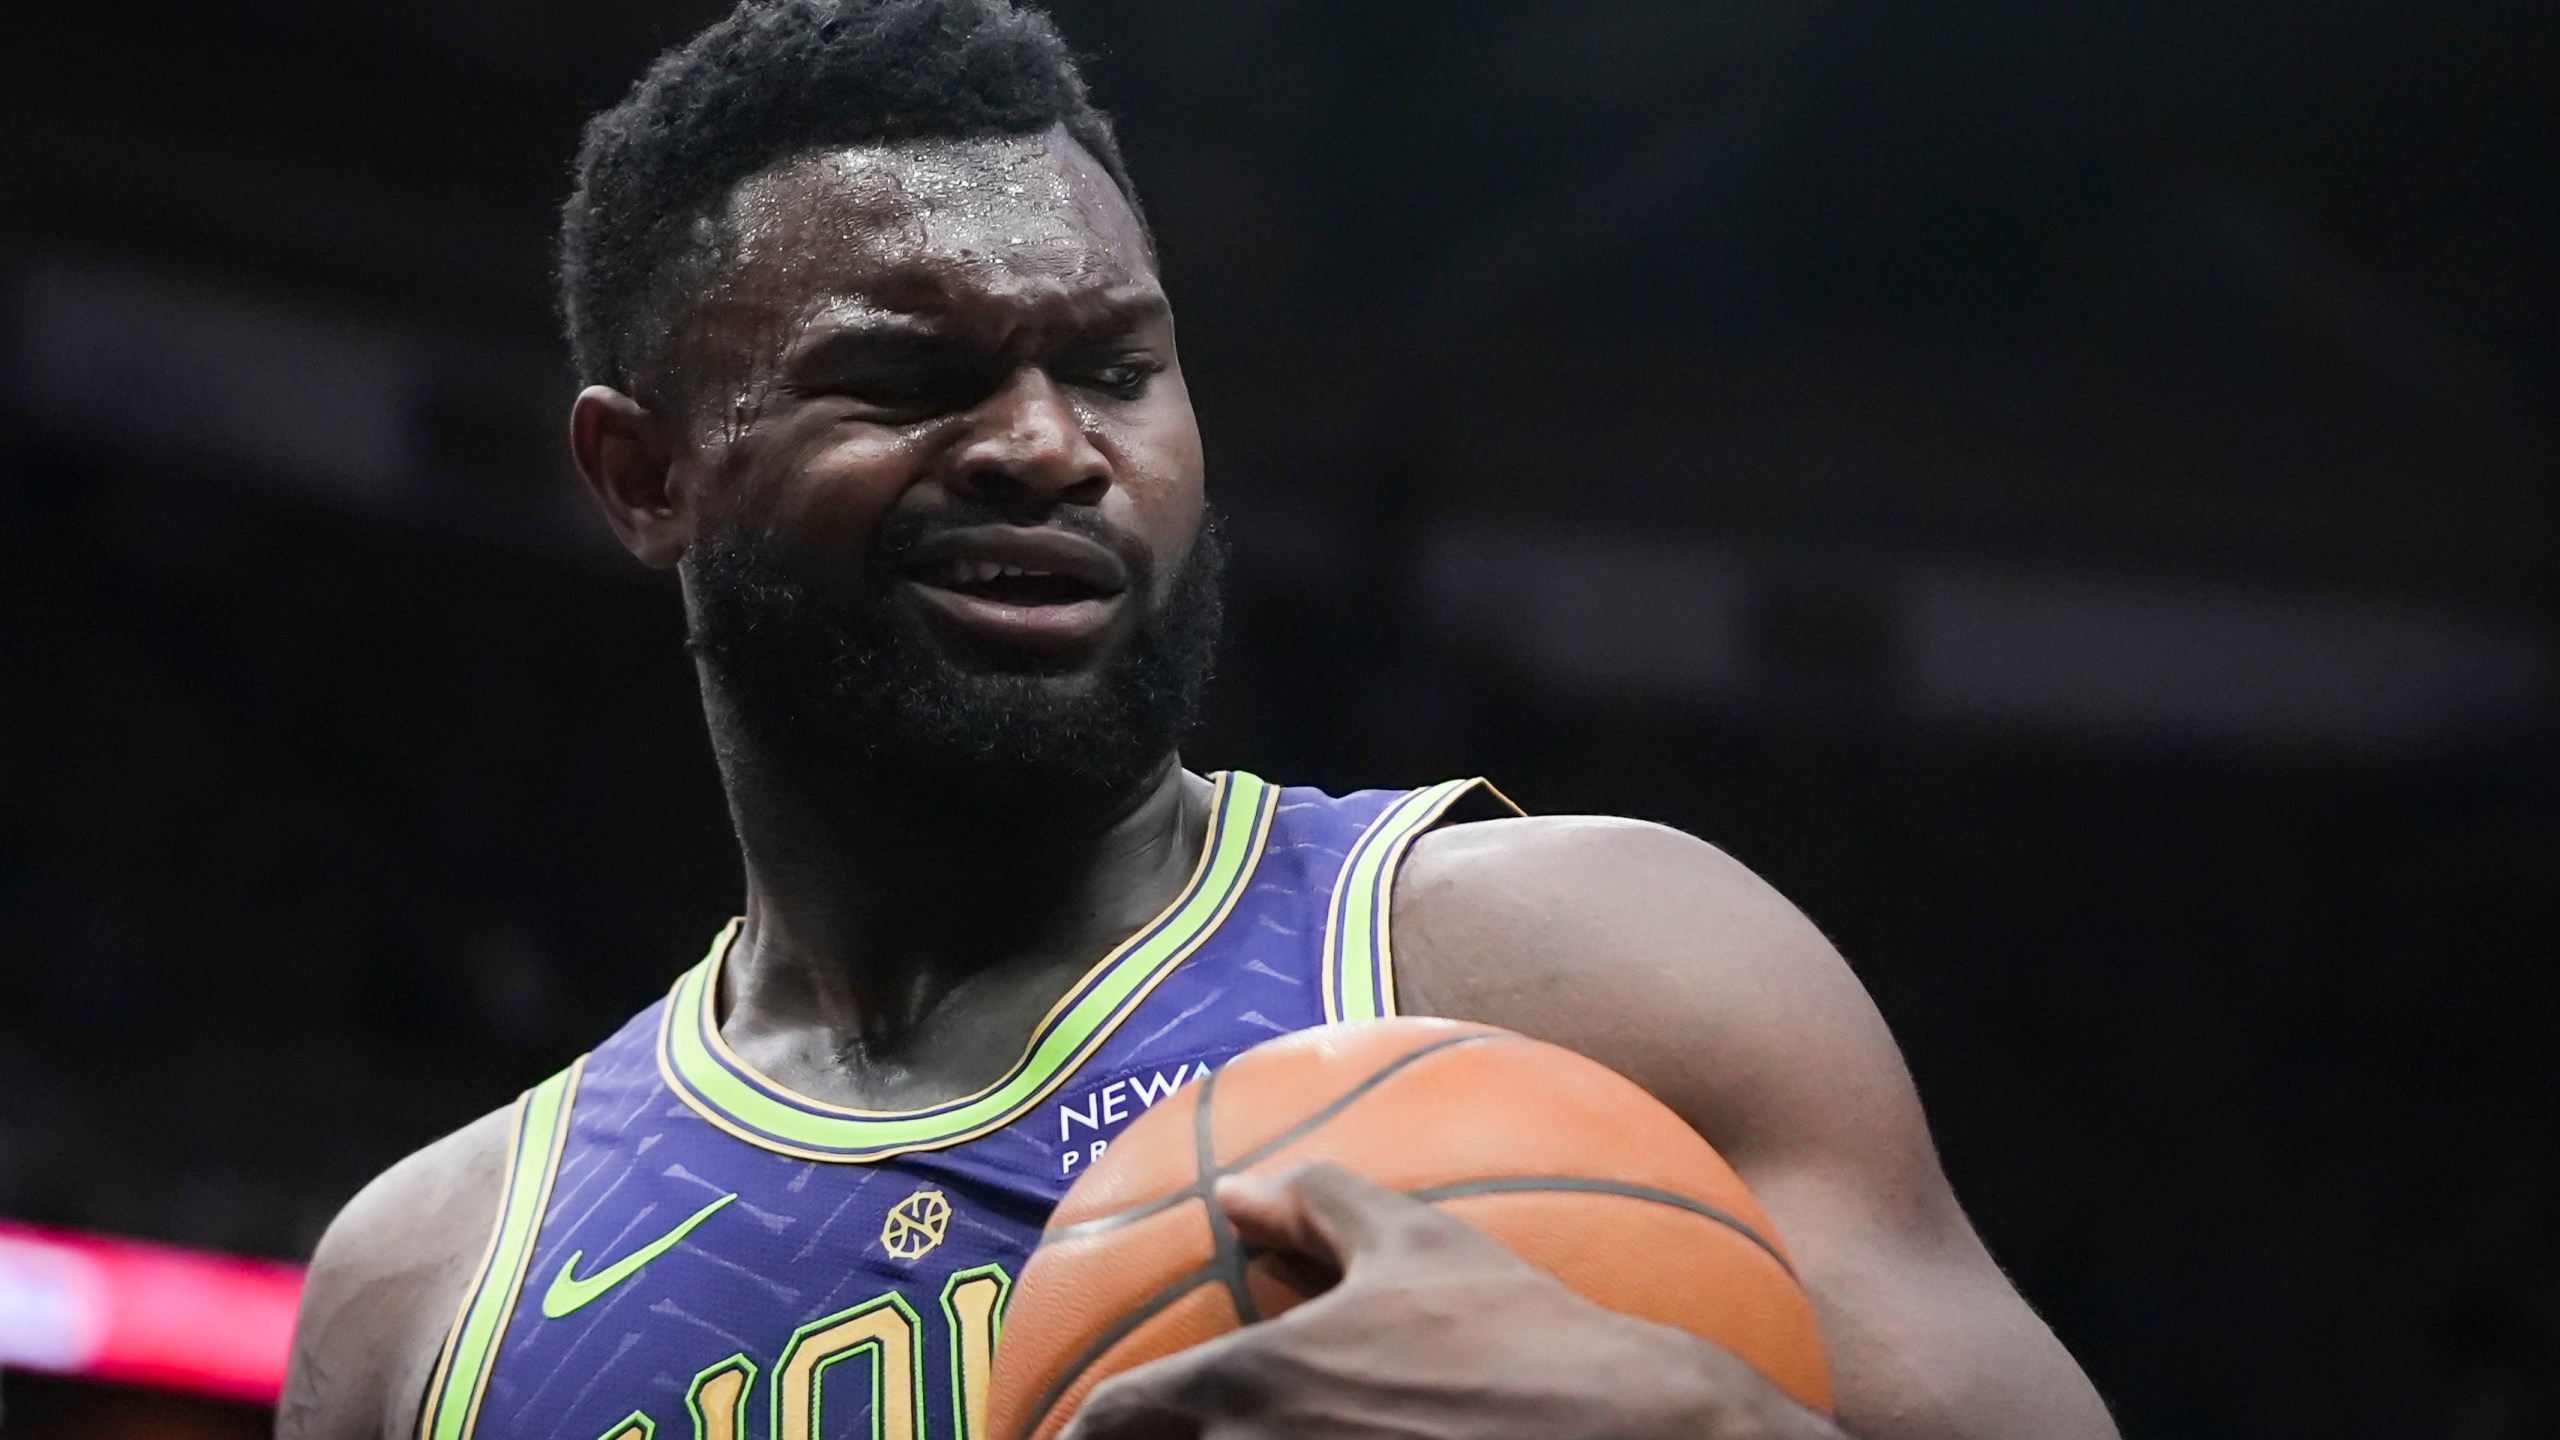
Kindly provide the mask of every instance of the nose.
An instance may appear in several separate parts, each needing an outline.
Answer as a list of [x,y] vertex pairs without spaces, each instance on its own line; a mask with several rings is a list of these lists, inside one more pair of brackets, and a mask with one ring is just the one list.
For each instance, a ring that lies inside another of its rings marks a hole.
[[952,454],[953,481],[958,488],[988,502],[1040,509],[1056,504],[1097,505],[1113,483],[1110,459],[1093,441],[1079,408],[1044,370],[1025,365],[970,414],[970,430]]

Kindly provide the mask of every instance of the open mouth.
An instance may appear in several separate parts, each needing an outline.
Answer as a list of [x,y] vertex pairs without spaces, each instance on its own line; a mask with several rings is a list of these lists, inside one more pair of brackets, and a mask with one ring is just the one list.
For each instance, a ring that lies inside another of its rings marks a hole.
[[1029,650],[1063,658],[1090,653],[1109,634],[1132,582],[1132,570],[1108,546],[1068,531],[1039,527],[983,526],[944,532],[924,540],[909,558],[907,576],[919,598],[950,631],[1011,651]]
[[952,558],[929,568],[917,577],[925,584],[960,595],[1004,605],[1029,606],[1067,605],[1082,601],[1108,599],[1114,592],[1088,579],[1051,570],[978,559]]

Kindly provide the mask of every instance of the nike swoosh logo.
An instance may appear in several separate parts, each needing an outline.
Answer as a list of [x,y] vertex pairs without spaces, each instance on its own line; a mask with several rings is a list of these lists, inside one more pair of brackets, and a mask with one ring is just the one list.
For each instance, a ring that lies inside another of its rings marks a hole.
[[675,1245],[717,1212],[740,1197],[732,1192],[709,1203],[667,1233],[589,1277],[577,1277],[574,1272],[585,1252],[572,1251],[541,1297],[541,1314],[547,1319],[563,1318],[595,1300]]

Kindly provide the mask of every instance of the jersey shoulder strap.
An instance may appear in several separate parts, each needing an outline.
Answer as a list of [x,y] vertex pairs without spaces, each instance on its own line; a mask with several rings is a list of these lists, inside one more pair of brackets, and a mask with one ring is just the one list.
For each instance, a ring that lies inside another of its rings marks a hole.
[[477,1416],[499,1342],[521,1290],[537,1232],[548,1205],[569,1130],[569,1119],[587,1059],[583,1058],[524,1094],[515,1107],[507,1169],[496,1224],[471,1286],[444,1343],[426,1391],[416,1434],[420,1440],[466,1440]]
[[1447,781],[1407,792],[1384,808],[1352,846],[1335,881],[1327,912],[1323,958],[1323,1010],[1327,1021],[1370,1019],[1397,1014],[1390,906],[1394,877],[1413,843],[1463,803],[1477,804],[1492,814],[1519,815],[1521,810],[1487,781],[1479,777]]

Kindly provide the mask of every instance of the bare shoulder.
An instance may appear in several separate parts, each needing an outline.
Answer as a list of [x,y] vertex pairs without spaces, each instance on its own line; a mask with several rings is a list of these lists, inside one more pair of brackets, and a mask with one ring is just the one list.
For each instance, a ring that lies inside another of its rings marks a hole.
[[1468,915],[1508,930],[1562,926],[1581,934],[1596,925],[1648,924],[1666,916],[1719,921],[1723,929],[1742,927],[1755,939],[1811,927],[1774,889],[1738,861],[1704,840],[1663,825],[1620,817],[1568,815],[1507,818],[1447,826],[1420,837],[1398,878],[1395,898],[1397,925],[1438,926]]
[[393,1165],[353,1198],[325,1232],[311,1265],[297,1321],[289,1374],[278,1417],[278,1440],[407,1440],[445,1334],[469,1287],[495,1223],[510,1143],[513,1109],[489,1114]]
[[[1396,883],[1392,904],[1399,999],[1406,1009],[1502,1024],[1601,1058],[1660,1094],[1686,1096],[1693,1120],[1740,1166],[1775,1124],[1795,1131],[1803,1117],[1771,1108],[1766,1086],[1736,1084],[1778,1070],[1816,1070],[1801,1098],[1823,1106],[1848,1099],[1842,1085],[1899,1094],[1907,1088],[1898,1052],[1855,975],[1809,919],[1745,865],[1703,840],[1664,826],[1610,817],[1566,816],[1498,820],[1446,827],[1418,841]],[[1749,1090],[1758,1103],[1726,1105]]]

